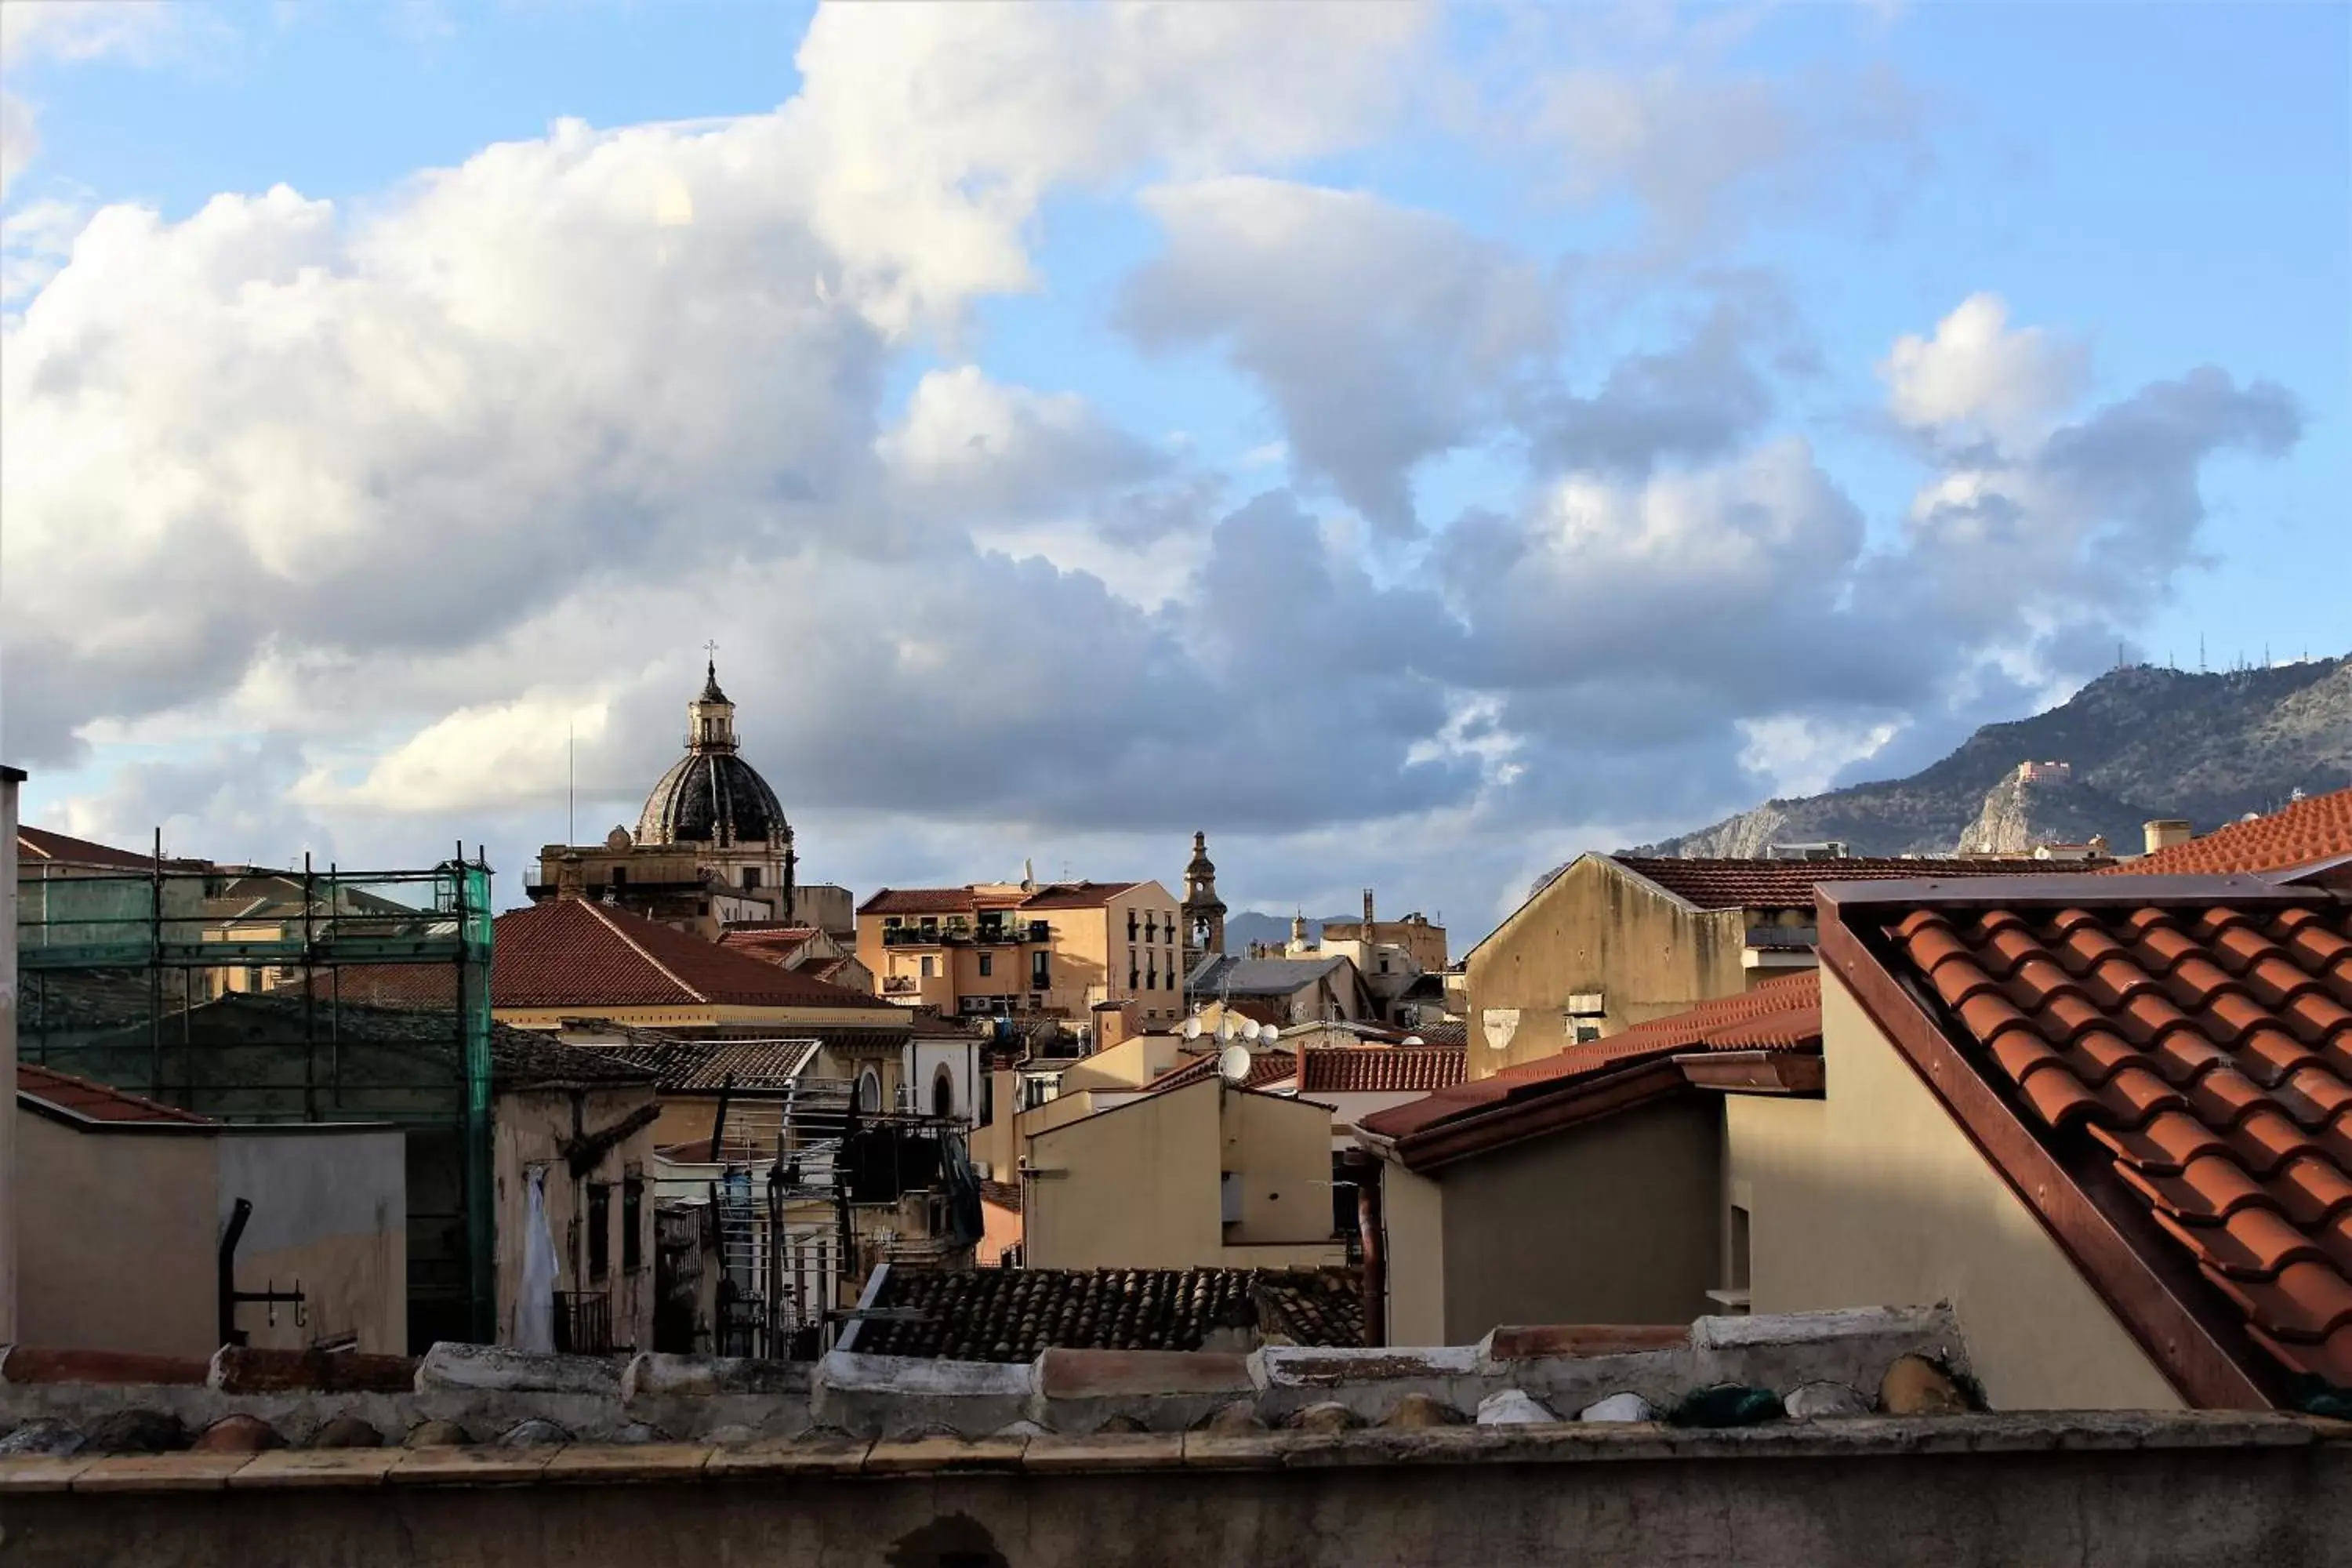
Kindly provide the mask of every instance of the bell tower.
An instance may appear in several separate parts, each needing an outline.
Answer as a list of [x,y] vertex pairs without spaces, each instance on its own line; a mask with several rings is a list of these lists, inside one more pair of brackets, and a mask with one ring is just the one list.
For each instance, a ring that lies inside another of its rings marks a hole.
[[715,679],[715,652],[707,663],[706,684],[688,705],[689,729],[688,741],[690,752],[732,752],[738,747],[733,724],[734,705],[728,700]]
[[1185,971],[1189,973],[1202,955],[1223,954],[1225,904],[1219,899],[1215,886],[1215,867],[1207,855],[1204,832],[1195,831],[1192,857],[1184,871],[1184,892],[1181,907],[1184,935]]

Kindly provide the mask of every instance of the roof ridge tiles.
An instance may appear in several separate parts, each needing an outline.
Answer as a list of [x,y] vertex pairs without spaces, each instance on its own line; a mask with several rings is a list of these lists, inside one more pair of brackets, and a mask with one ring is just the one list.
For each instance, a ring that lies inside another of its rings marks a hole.
[[710,997],[686,981],[598,908],[583,900],[571,900],[577,903],[603,924],[627,946],[689,997],[707,1004],[712,1001]]

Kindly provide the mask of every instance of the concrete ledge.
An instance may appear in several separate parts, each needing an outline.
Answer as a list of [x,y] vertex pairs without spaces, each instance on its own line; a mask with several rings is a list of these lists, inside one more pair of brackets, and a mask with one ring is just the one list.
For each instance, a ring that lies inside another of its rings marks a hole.
[[619,1399],[623,1370],[613,1361],[593,1357],[529,1353],[491,1346],[436,1342],[416,1367],[415,1392],[519,1393],[595,1395]]
[[1034,1363],[1034,1394],[1027,1409],[1031,1418],[1056,1434],[1091,1434],[1113,1417],[1128,1417],[1157,1431],[1180,1432],[1223,1404],[1255,1398],[1257,1393],[1248,1356],[1241,1352],[1184,1352],[1048,1349]]
[[1265,1347],[1249,1358],[1261,1416],[1274,1424],[1313,1405],[1338,1402],[1369,1423],[1382,1420],[1407,1394],[1420,1393],[1458,1410],[1475,1410],[1480,1399],[1506,1385],[1504,1379],[1483,1366],[1477,1346],[1423,1348],[1336,1348]]
[[866,1355],[835,1351],[818,1363],[809,1407],[815,1423],[853,1432],[894,1436],[940,1427],[975,1437],[1026,1418],[1034,1389],[1032,1366],[1026,1364],[956,1362]]
[[702,1357],[646,1352],[631,1359],[621,1378],[620,1395],[625,1403],[646,1397],[746,1395],[805,1398],[812,1388],[814,1363],[768,1360]]
[[19,1384],[75,1384],[201,1386],[206,1382],[210,1368],[205,1360],[114,1352],[11,1345],[0,1351],[0,1382]]
[[393,1394],[411,1392],[415,1388],[419,1361],[411,1357],[224,1346],[212,1356],[205,1381],[208,1387],[227,1394],[303,1392],[334,1393],[357,1392]]

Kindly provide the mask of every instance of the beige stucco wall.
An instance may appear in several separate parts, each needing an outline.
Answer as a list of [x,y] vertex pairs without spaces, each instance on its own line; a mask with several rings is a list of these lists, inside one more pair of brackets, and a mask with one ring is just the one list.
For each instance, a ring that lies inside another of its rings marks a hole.
[[[1284,1267],[1339,1262],[1346,1248],[1331,1237],[1328,1110],[1317,1106],[1235,1091],[1213,1079],[1070,1121],[1026,1138],[1033,1174],[1024,1179],[1024,1260],[1032,1268]],[[1230,1228],[1223,1223],[1223,1175],[1235,1171],[1241,1184],[1241,1220]]]
[[1024,1260],[1031,1268],[1181,1267],[1208,1263],[1220,1250],[1220,1084],[1213,1081],[1155,1096],[1045,1131],[1027,1140],[1032,1174],[1024,1177]]
[[1989,1400],[1998,1408],[2180,1408],[2184,1403],[2072,1263],[1832,973],[1823,972],[1825,1098],[1818,1102],[1733,1095],[1728,1100],[1728,1198],[1748,1209],[1753,1310],[1775,1312],[1872,1304],[1952,1303]]
[[[1570,866],[1469,955],[1467,963],[1469,1075],[1478,1079],[1507,1067],[1552,1055],[1567,1045],[1565,1007],[1571,994],[1600,992],[1604,997],[1603,1034],[1686,1009],[1700,1001],[1744,992],[1749,981],[1742,962],[1747,916],[1741,910],[1701,911],[1622,872],[1605,858],[1585,857]],[[1517,1025],[1500,1049],[1491,1043],[1488,1014],[1517,1011]]]
[[1444,1190],[1437,1182],[1412,1173],[1396,1162],[1383,1160],[1381,1173],[1383,1234],[1385,1242],[1386,1337],[1389,1344],[1422,1346],[1445,1344]]
[[398,1131],[352,1131],[274,1129],[226,1132],[214,1140],[218,1160],[218,1226],[226,1229],[236,1198],[246,1197],[254,1206],[237,1252],[236,1275],[240,1289],[291,1289],[298,1281],[306,1298],[302,1322],[284,1305],[274,1315],[258,1303],[240,1306],[236,1323],[255,1347],[286,1348],[347,1342],[368,1353],[406,1353],[407,1343],[405,1138]]
[[213,1138],[198,1134],[89,1134],[29,1112],[20,1117],[16,1210],[20,1239],[19,1335],[26,1343],[188,1356],[209,1355],[217,1346],[217,1169]]
[[[886,924],[892,917],[917,927],[929,918],[945,933],[960,917],[860,915],[856,920],[856,949],[881,994],[897,1005],[930,1005],[952,1013],[963,995],[1012,996],[1017,1011],[1030,996],[1034,952],[1045,951],[1047,966],[1044,1006],[1074,1022],[1084,1022],[1097,1002],[1135,1000],[1141,1020],[1168,1022],[1181,1016],[1181,973],[1171,987],[1169,972],[1181,963],[1175,926],[1179,902],[1161,884],[1147,880],[1091,907],[1004,909],[1005,921],[1024,925],[1042,920],[1050,928],[1047,942],[889,947],[883,942]],[[981,897],[1002,896],[1009,906],[1022,895],[1017,888],[981,887]],[[1127,984],[1130,949],[1142,982],[1133,988]],[[1129,911],[1135,913],[1139,934],[1132,943],[1127,938]],[[991,959],[991,973],[980,974],[980,960]],[[926,958],[931,963],[931,975],[920,973]],[[1155,934],[1149,942],[1140,934],[1147,928]]]
[[[642,1128],[605,1153],[585,1175],[574,1178],[558,1143],[573,1131],[572,1091],[501,1094],[495,1103],[493,1139],[494,1204],[497,1216],[497,1304],[499,1343],[516,1343],[528,1235],[530,1169],[545,1166],[546,1220],[558,1258],[558,1290],[607,1290],[612,1295],[612,1329],[614,1344],[651,1347],[654,1298],[654,1129]],[[613,1189],[610,1208],[609,1274],[604,1280],[587,1279],[588,1242],[584,1231],[591,1184],[609,1184]],[[618,1122],[653,1096],[649,1086],[585,1091],[582,1121],[590,1134]],[[646,1186],[639,1215],[639,1268],[625,1270],[623,1183],[640,1175]],[[581,1220],[583,1233],[575,1237],[572,1221]]]
[[1225,1093],[1222,1102],[1223,1170],[1236,1173],[1241,1194],[1240,1222],[1224,1232],[1224,1243],[1241,1247],[1328,1245],[1333,1236],[1330,1121],[1327,1106],[1263,1094]]
[[1445,1332],[1436,1342],[1461,1345],[1505,1324],[1685,1322],[1714,1309],[1704,1292],[1719,1284],[1720,1110],[1717,1097],[1692,1094],[1630,1110],[1439,1169],[1434,1175],[1444,1190]]
[[1171,1033],[1139,1034],[1083,1058],[1063,1072],[1059,1086],[1065,1094],[1082,1089],[1136,1089],[1192,1058],[1184,1051],[1185,1039]]

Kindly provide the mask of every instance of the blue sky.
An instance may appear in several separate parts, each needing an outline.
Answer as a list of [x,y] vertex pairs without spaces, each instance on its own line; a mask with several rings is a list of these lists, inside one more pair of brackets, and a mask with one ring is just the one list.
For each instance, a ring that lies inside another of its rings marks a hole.
[[[1328,6],[1226,14],[1173,49],[1143,22],[1045,5],[945,18],[916,5],[818,22],[808,8],[520,0],[498,5],[109,7],[11,23],[6,330],[23,364],[5,411],[42,448],[6,466],[5,744],[33,769],[32,819],[128,838],[158,819],[194,853],[402,858],[464,833],[511,867],[561,830],[542,777],[573,730],[603,822],[660,771],[695,646],[713,636],[817,872],[863,889],[1072,859],[1085,873],[1173,877],[1192,826],[1225,836],[1238,901],[1345,905],[1368,879],[1479,924],[1550,858],[1695,825],[1771,793],[1908,764],[2079,684],[2120,641],[2156,660],[2344,653],[2352,553],[2352,10],[2309,5],[1460,7],[1343,26]],[[126,570],[257,603],[167,611],[97,580],[70,611],[27,588],[110,528]],[[607,166],[693,192],[653,253],[607,228]],[[1737,668],[1794,642],[1814,668],[1777,689]],[[176,368],[142,379],[100,352],[147,334]],[[691,267],[673,340],[634,318]],[[399,399],[406,374],[467,390],[435,414]],[[561,475],[532,459],[593,429],[600,443]],[[224,194],[245,197],[234,237],[191,220]],[[457,607],[436,572],[474,572],[482,603]],[[2069,431],[2138,431],[2072,459]],[[1909,382],[1885,368],[1905,338],[1923,345]],[[331,209],[263,204],[278,184]]]

